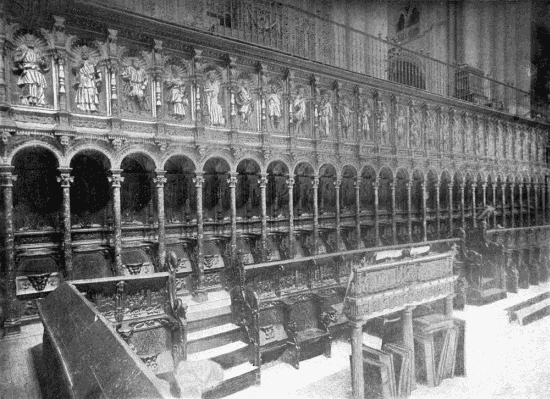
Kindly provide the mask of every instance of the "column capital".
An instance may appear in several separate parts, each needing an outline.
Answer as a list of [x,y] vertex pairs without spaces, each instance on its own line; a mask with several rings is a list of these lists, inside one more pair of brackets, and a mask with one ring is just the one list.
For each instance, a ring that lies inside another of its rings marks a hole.
[[204,176],[202,172],[198,172],[195,174],[195,178],[193,178],[193,182],[195,183],[195,187],[198,188],[202,188],[204,181]]
[[260,176],[260,180],[259,178],[258,183],[259,184],[261,188],[265,188],[268,182],[268,178],[266,173],[262,173]]
[[289,177],[286,181],[286,183],[289,189],[293,187],[295,183],[295,179],[294,178],[289,176]]
[[61,187],[70,187],[70,184],[74,182],[74,177],[70,175],[70,172],[63,172],[65,173],[61,173],[60,176],[57,176],[56,179],[58,183],[61,183]]
[[341,179],[335,179],[337,180],[333,181],[334,186],[338,189],[339,189],[342,182]]
[[357,178],[356,178],[354,182],[354,186],[358,189],[359,189],[361,185],[361,180],[363,179],[359,177]]
[[318,176],[314,176],[312,180],[312,185],[314,189],[317,188],[318,188],[319,184],[320,181]]
[[417,307],[415,306],[406,306],[403,310],[406,315],[412,315],[413,310]]
[[227,183],[229,184],[230,188],[235,188],[237,183],[237,173],[230,173],[229,176],[228,180],[227,178]]
[[162,176],[160,176],[153,178],[153,182],[155,183],[157,188],[163,188],[167,181],[167,178],[161,175]]
[[121,187],[121,183],[124,181],[124,177],[120,176],[123,170],[119,169],[111,169],[111,176],[107,178],[110,183],[111,181],[112,187]]

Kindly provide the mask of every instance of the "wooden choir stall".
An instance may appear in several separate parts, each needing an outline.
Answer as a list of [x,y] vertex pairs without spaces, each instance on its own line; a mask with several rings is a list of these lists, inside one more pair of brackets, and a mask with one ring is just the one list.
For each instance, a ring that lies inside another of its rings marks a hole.
[[[465,321],[452,318],[454,290],[457,277],[453,275],[453,261],[456,252],[432,253],[427,245],[424,250],[418,249],[378,252],[372,260],[362,259],[361,263],[352,272],[344,303],[344,312],[352,327],[352,338],[351,373],[354,399],[408,397],[417,381],[431,387],[439,385],[442,379],[465,374],[464,351],[464,341]],[[400,321],[401,325],[394,329],[393,339],[384,338],[380,348],[373,348],[364,344],[363,333],[365,325],[375,320]]]

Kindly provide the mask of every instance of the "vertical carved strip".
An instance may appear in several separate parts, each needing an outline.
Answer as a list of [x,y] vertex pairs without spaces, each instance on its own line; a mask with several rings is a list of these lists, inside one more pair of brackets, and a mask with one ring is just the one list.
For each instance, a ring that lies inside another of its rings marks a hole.
[[353,399],[364,399],[364,388],[363,361],[363,347],[362,324],[359,322],[355,323],[351,323],[352,329],[351,349],[352,351],[352,379]]
[[477,185],[476,183],[472,183],[471,187],[472,205],[472,221],[474,229],[477,225],[476,214],[476,189]]
[[390,183],[391,195],[391,204],[392,220],[392,241],[395,246],[397,243],[397,233],[396,212],[396,197],[395,199],[396,191],[396,183],[397,182],[393,181]]
[[361,234],[361,211],[360,192],[361,178],[358,177],[354,183],[355,189],[356,214],[356,227],[357,245],[357,249],[359,249],[363,247],[362,243]]
[[235,258],[237,245],[237,223],[236,198],[236,194],[237,174],[232,173],[227,181],[229,185],[230,189],[231,225],[231,255],[233,259]]
[[423,237],[423,241],[427,241],[427,197],[426,182],[422,181],[421,185],[422,195],[422,219]]
[[312,185],[313,191],[313,204],[314,208],[313,211],[313,246],[314,254],[318,253],[319,228],[319,211],[318,200],[319,180],[318,176],[314,176]]
[[166,250],[165,216],[164,201],[164,188],[167,181],[165,176],[165,171],[160,170],[155,172],[157,177],[153,181],[156,185],[157,193],[158,219],[158,270],[163,272],[165,268]]
[[380,237],[379,232],[379,196],[378,198],[379,192],[379,180],[377,176],[374,182],[373,181],[374,195],[374,212],[375,234],[375,242],[377,246],[381,245],[379,237]]
[[506,194],[505,196],[506,183],[502,182],[500,183],[501,187],[502,209],[501,208],[502,215],[502,227],[506,228],[507,227],[506,218]]
[[526,226],[531,226],[531,201],[530,197],[531,191],[531,186],[529,183],[525,185],[525,188],[527,192],[527,196],[526,213]]
[[440,208],[440,183],[442,183],[438,180],[437,179],[435,183],[436,193],[436,229],[437,239],[442,239],[440,229],[441,231]]
[[336,249],[338,252],[340,247],[341,231],[341,226],[340,203],[340,195],[341,181],[342,180],[338,179],[334,182],[335,187],[336,205]]
[[449,212],[449,237],[450,237],[454,236],[453,229],[453,185],[454,183],[452,179],[449,182],[449,188],[448,186],[449,194],[449,200],[448,198],[449,204],[448,203]]
[[64,169],[60,168],[60,176],[56,178],[61,185],[62,189],[63,225],[63,256],[65,272],[65,277],[69,280],[73,279],[72,248],[71,223],[70,192],[70,184],[75,180],[70,174],[71,168]]
[[515,220],[514,213],[515,209],[514,196],[514,191],[515,185],[513,182],[509,183],[510,189],[510,227],[513,228],[515,227]]
[[193,180],[196,188],[197,204],[197,244],[196,251],[197,283],[194,294],[197,300],[206,300],[204,286],[204,262],[203,233],[203,190],[204,178],[202,173],[198,172]]
[[289,247],[288,245],[289,255],[288,253],[289,258],[293,258],[294,254],[293,248],[294,244],[293,242],[294,234],[294,218],[293,193],[293,189],[295,181],[293,177],[289,177],[287,180],[288,195],[289,201]]
[[114,257],[115,269],[118,275],[121,275],[122,263],[121,255],[122,249],[121,217],[121,183],[125,180],[121,175],[122,170],[113,169],[109,178],[112,186],[113,205],[114,227]]
[[[413,322],[412,311],[413,313],[414,306],[407,306],[403,311],[403,330],[403,344],[405,348],[410,350],[411,354],[411,359],[415,359],[414,350]],[[416,386],[415,361],[411,361],[410,379],[413,390]]]
[[523,183],[521,183],[518,185],[519,187],[519,227],[524,227],[524,219],[523,210],[524,212],[523,203]]
[[535,207],[535,212],[534,221],[533,225],[538,225],[539,223],[539,210],[538,206],[539,202],[539,187],[538,183],[534,183],[534,187],[535,195],[534,193]]
[[267,261],[267,252],[266,248],[267,232],[267,216],[266,193],[266,186],[268,182],[267,175],[262,173],[259,181],[261,201],[261,244],[262,260],[263,262]]
[[3,196],[4,206],[4,260],[6,269],[6,317],[4,323],[4,336],[20,333],[20,317],[17,304],[16,291],[16,275],[15,252],[14,237],[13,214],[13,182],[17,178],[12,173],[13,167],[7,166],[0,169],[1,184]]
[[460,188],[461,210],[461,221],[462,227],[465,231],[466,230],[465,217],[465,183],[461,181]]
[[408,219],[407,217],[408,223],[408,239],[409,243],[412,243],[412,199],[411,195],[412,183],[410,179],[406,184],[407,192],[407,203]]

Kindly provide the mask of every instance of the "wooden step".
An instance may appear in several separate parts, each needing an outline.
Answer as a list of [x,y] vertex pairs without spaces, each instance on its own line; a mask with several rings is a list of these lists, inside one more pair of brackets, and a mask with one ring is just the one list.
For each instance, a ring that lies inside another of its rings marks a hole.
[[545,292],[529,299],[529,300],[524,301],[512,306],[505,309],[508,313],[514,312],[521,309],[529,306],[548,298],[550,298],[550,292]]
[[517,322],[521,325],[526,325],[538,320],[546,316],[550,315],[550,298],[547,298],[535,303],[515,311],[509,312],[509,318],[510,322]]
[[241,341],[244,337],[240,326],[230,323],[221,325],[199,330],[188,333],[188,353],[194,353],[225,345],[237,341]]
[[260,372],[259,368],[249,363],[244,363],[226,370],[224,370],[224,379],[222,383],[215,388],[205,392],[202,395],[203,399],[218,399],[232,394],[247,388],[258,383]]
[[249,344],[242,341],[237,341],[217,347],[194,353],[188,355],[188,361],[195,361],[208,359],[212,360],[221,365],[224,369],[228,369],[249,360]]

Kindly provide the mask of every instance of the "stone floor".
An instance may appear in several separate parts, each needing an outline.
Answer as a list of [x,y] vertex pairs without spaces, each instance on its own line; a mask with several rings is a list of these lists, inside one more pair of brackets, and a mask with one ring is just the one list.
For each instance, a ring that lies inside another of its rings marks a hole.
[[[550,323],[550,316],[525,326],[509,323],[504,309],[550,289],[550,283],[509,295],[507,299],[481,307],[468,307],[465,312],[455,312],[455,316],[467,320],[467,377],[444,380],[439,387],[429,388],[419,385],[412,395],[412,399],[428,398],[487,399],[541,399],[550,397]],[[250,388],[228,397],[228,399],[277,398],[338,399],[352,399],[349,366],[350,345],[346,342],[338,341],[333,344],[333,355],[330,360],[322,356],[301,363],[300,371],[285,363],[275,362],[264,366],[261,386]],[[42,329],[40,325],[24,326],[22,336],[0,339],[0,399],[41,398],[40,378]]]

